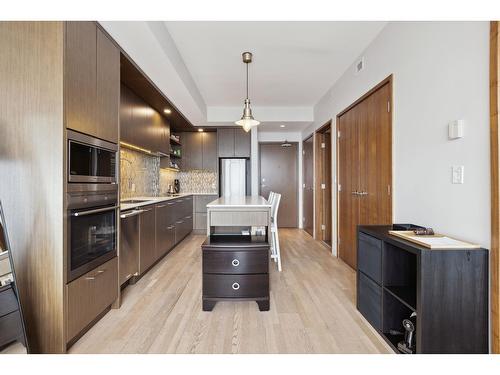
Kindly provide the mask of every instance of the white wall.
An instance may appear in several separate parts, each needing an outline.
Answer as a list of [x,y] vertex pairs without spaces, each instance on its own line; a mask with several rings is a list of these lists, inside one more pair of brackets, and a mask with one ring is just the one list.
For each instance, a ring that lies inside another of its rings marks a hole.
[[[489,108],[488,86],[489,52],[489,22],[394,22],[387,25],[364,52],[365,68],[360,74],[354,76],[354,65],[346,72],[315,106],[315,123],[302,133],[303,138],[322,125],[330,118],[334,122],[337,114],[389,75],[393,73],[393,166],[394,222],[410,222],[433,227],[437,231],[478,243],[486,247],[490,245]],[[457,119],[464,119],[466,123],[464,139],[451,141],[447,140],[447,122]],[[451,181],[451,165],[465,165],[465,184],[453,185]]]

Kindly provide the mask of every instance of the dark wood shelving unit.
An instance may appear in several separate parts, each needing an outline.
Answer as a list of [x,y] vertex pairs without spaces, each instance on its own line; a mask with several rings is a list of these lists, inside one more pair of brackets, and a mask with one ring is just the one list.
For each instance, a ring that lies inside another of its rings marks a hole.
[[416,288],[407,286],[384,286],[384,289],[399,301],[413,311],[416,311]]
[[387,231],[404,226],[411,231],[411,225],[396,225],[392,226],[358,226],[357,308],[367,320],[396,352],[398,343],[404,340],[404,336],[400,334],[393,335],[390,331],[403,332],[402,322],[416,312],[416,354],[439,353],[443,354],[460,353],[488,353],[489,332],[488,327],[488,249],[456,249],[432,250],[390,235]]

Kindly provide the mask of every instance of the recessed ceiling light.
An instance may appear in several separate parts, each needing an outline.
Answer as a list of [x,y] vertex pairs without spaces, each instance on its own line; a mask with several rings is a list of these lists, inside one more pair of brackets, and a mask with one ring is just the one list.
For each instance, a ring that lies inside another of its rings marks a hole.
[[285,125],[280,125],[281,128],[285,128]]
[[167,108],[165,110],[164,108],[164,113],[167,114],[171,114],[172,110],[171,112],[171,109]]
[[198,131],[198,132],[202,132],[205,130],[203,128],[199,128]]

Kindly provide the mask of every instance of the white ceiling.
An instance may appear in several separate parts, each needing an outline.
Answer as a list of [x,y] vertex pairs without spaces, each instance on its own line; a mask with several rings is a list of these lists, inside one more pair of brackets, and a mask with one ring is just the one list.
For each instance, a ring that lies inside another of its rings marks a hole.
[[254,106],[313,106],[356,59],[387,23],[384,22],[225,22],[165,22],[166,27],[195,82],[207,106],[241,106],[245,95],[245,66],[241,60],[241,52],[250,50],[254,55],[254,61],[250,66],[250,97]]

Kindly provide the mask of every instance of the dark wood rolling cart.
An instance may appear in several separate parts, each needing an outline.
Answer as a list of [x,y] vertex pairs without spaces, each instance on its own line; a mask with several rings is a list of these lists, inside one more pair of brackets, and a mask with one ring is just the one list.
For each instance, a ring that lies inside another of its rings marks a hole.
[[260,311],[269,311],[269,243],[264,239],[254,239],[249,236],[212,235],[208,237],[202,245],[203,277],[203,293],[202,298],[204,311],[212,311],[217,301],[230,301],[253,300],[257,302]]
[[389,234],[389,230],[398,230],[411,229],[411,225],[395,225],[393,226],[358,226],[358,235],[357,308],[368,321],[382,336],[397,353],[398,342],[403,341],[403,336],[394,334],[394,331],[404,331],[402,321],[416,312],[416,353],[488,353],[488,249],[452,249],[432,250],[408,241],[403,240]]

